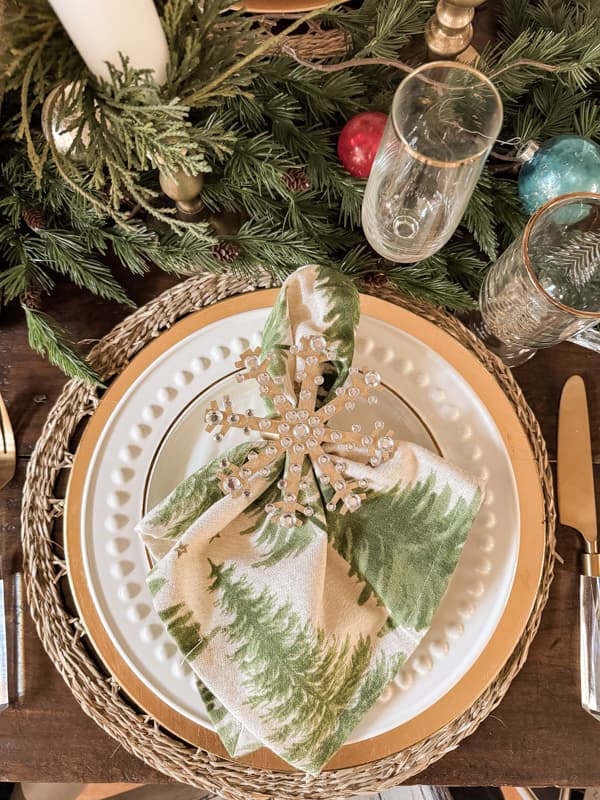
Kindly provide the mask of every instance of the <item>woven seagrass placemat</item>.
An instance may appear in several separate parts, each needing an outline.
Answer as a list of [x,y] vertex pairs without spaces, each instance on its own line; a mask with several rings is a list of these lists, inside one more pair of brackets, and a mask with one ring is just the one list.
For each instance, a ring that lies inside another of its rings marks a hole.
[[[68,382],[49,416],[31,459],[24,488],[22,531],[26,583],[29,607],[43,645],[85,712],[126,749],[149,765],[180,782],[194,785],[233,800],[273,798],[339,798],[379,791],[400,784],[452,750],[482,722],[499,703],[526,658],[546,601],[553,572],[555,516],[552,479],[545,446],[538,424],[509,370],[453,317],[440,310],[400,297],[389,286],[361,286],[362,290],[418,313],[455,337],[478,357],[511,401],[530,442],[536,460],[544,496],[546,516],[546,544],[542,578],[534,606],[519,643],[496,679],[466,712],[428,738],[393,755],[363,765],[325,772],[313,778],[297,772],[277,772],[249,767],[215,755],[177,739],[127,701],[116,682],[94,656],[84,628],[60,584],[66,570],[61,540],[65,478],[72,463],[75,438],[99,402],[98,392],[76,380]],[[269,275],[251,286],[242,277],[202,275],[183,281],[125,319],[95,346],[89,357],[105,382],[118,375],[141,348],[187,314],[232,295],[275,285]]]

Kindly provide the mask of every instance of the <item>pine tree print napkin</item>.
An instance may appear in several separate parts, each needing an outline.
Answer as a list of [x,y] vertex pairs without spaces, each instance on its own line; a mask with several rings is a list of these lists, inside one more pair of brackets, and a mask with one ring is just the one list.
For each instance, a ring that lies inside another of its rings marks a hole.
[[[190,476],[136,526],[155,563],[147,576],[155,607],[181,653],[198,677],[198,689],[227,751],[236,758],[265,745],[299,770],[317,774],[344,742],[424,636],[448,584],[480,504],[481,490],[477,481],[425,449],[407,442],[400,442],[392,458],[376,467],[346,456],[347,477],[369,480],[365,499],[354,513],[330,512],[327,507],[333,491],[306,457],[303,466],[304,499],[315,511],[288,530],[264,510],[281,498],[284,457],[252,481],[250,496],[224,494],[218,479],[223,459],[217,459]],[[336,355],[325,365],[319,403],[325,403],[348,378],[359,314],[357,289],[338,272],[311,265],[295,272],[284,284],[263,333],[263,352],[271,353],[270,373],[284,378],[286,391],[293,393],[297,361],[288,348],[306,336],[323,335]],[[229,464],[242,466],[250,451],[261,453],[269,442],[254,441],[223,452]],[[267,402],[266,414],[275,412]]]

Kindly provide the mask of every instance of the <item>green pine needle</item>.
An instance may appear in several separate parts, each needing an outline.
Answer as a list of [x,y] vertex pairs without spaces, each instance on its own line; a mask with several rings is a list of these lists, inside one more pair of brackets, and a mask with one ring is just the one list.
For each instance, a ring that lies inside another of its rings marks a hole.
[[46,314],[36,310],[23,306],[28,330],[28,340],[30,347],[71,378],[79,379],[96,386],[103,385],[96,373],[79,352],[76,346],[65,330]]

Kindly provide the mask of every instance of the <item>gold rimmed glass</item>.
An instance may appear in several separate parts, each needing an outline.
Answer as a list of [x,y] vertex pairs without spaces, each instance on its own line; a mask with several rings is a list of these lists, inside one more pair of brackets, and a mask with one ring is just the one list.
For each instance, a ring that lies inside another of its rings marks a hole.
[[511,367],[527,361],[539,349],[545,349],[574,336],[583,337],[585,331],[600,322],[600,193],[572,193],[553,199],[540,208],[530,219],[522,235],[510,245],[489,270],[480,292],[480,313],[470,326],[488,346]]
[[488,78],[472,67],[456,62],[441,61],[426,64],[410,73],[400,85],[395,94],[390,115],[366,187],[362,210],[363,231],[371,246],[380,254],[391,261],[409,263],[427,258],[441,248],[453,234],[462,217],[489,152],[500,131],[502,120],[502,104],[498,92]]

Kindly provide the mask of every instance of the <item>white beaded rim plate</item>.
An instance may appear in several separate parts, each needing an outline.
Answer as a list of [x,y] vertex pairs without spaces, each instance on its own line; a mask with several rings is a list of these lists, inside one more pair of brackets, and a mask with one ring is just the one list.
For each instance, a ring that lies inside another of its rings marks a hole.
[[[355,366],[369,366],[380,372],[385,387],[376,410],[365,404],[356,420],[366,425],[378,416],[394,429],[397,439],[409,439],[439,451],[457,465],[488,480],[484,502],[433,623],[422,643],[327,768],[337,768],[364,763],[396,752],[429,736],[465,711],[497,676],[523,631],[537,593],[543,563],[545,539],[543,495],[534,455],[511,403],[475,355],[430,322],[386,301],[361,295],[361,316],[356,343]],[[133,529],[138,519],[186,476],[237,441],[233,433],[220,445],[204,430],[203,417],[209,402],[228,392],[239,406],[260,408],[261,400],[251,383],[237,384],[234,363],[245,348],[259,344],[263,324],[278,293],[275,289],[229,299],[187,317],[147,346],[112,384],[86,428],[76,454],[67,494],[65,537],[70,580],[81,618],[99,655],[132,700],[171,732],[218,755],[227,756],[197,694],[192,673],[182,660],[154,610],[145,582],[148,559]],[[240,760],[262,768],[291,769],[265,748]]]

